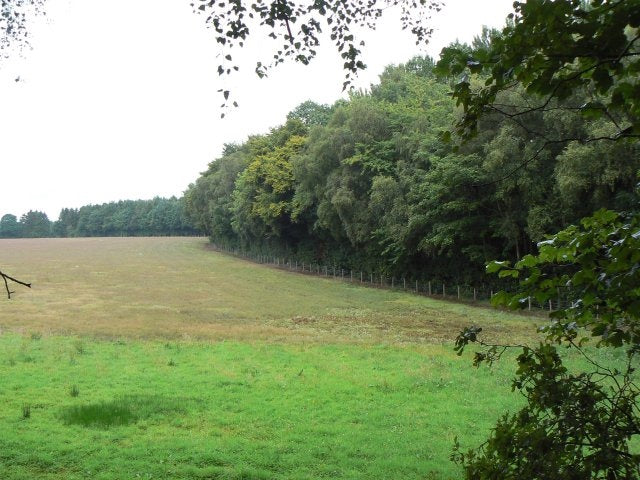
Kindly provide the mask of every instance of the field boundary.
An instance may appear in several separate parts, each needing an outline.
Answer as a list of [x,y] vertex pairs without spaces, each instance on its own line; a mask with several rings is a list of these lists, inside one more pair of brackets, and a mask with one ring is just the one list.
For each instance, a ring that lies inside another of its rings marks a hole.
[[[214,243],[208,243],[207,248],[216,252],[253,263],[288,272],[335,280],[365,287],[409,293],[420,296],[488,308],[492,308],[490,300],[497,291],[485,286],[481,287],[459,284],[447,284],[441,281],[420,281],[405,277],[390,277],[363,270],[346,269],[317,263],[302,262],[292,258],[258,254],[238,249],[225,247]],[[555,300],[550,300],[543,305],[529,296],[527,308],[519,313],[532,312],[548,312],[567,307],[569,302],[560,296]]]

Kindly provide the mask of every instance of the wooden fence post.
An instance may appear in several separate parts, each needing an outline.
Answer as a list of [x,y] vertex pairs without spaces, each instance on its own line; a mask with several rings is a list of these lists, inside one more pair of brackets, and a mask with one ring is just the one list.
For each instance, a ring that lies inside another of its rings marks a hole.
[[473,297],[474,303],[477,299],[477,292],[475,286],[473,289]]
[[443,290],[442,296],[445,297],[446,295],[446,287],[444,283],[443,284],[442,290]]
[[429,281],[428,284],[428,293],[431,297],[432,294],[431,281]]
[[460,287],[458,284],[457,289],[457,297],[459,301],[460,298]]

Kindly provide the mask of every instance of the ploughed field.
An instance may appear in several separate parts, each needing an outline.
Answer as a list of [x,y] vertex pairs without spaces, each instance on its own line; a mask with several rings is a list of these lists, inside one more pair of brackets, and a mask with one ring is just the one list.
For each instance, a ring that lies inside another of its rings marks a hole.
[[148,478],[295,479],[457,479],[461,471],[448,460],[456,436],[464,448],[481,444],[499,415],[520,405],[519,395],[511,393],[512,362],[507,359],[490,369],[471,367],[471,352],[459,358],[453,351],[453,340],[463,325],[482,324],[490,341],[519,342],[536,341],[534,319],[481,308],[273,269],[213,252],[203,238],[0,239],[0,269],[34,284],[32,291],[16,285],[14,298],[0,301],[0,479]]

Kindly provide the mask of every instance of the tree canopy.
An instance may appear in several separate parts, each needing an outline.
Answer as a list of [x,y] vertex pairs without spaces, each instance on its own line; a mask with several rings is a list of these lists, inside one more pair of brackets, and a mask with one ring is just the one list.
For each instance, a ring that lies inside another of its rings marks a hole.
[[[240,248],[298,256],[302,262],[321,261],[347,269],[361,269],[397,277],[477,284],[494,281],[484,276],[484,263],[499,257],[514,261],[536,251],[536,242],[602,207],[622,209],[633,195],[635,171],[640,168],[638,145],[629,141],[585,144],[577,142],[543,146],[544,140],[496,112],[484,118],[476,135],[458,148],[441,137],[459,115],[449,94],[449,78],[438,79],[430,58],[415,58],[402,65],[388,67],[369,93],[353,93],[348,101],[341,100],[328,109],[306,102],[292,111],[286,124],[266,134],[253,136],[246,143],[226,149],[185,193],[186,208],[193,221],[217,243]],[[573,115],[571,111],[532,112],[527,119],[527,127],[575,135],[586,135],[603,127],[602,120]],[[535,161],[500,182],[505,172],[517,169],[524,156],[532,155],[544,146]],[[305,121],[307,112],[328,114],[322,122]],[[514,90],[512,97],[526,98],[526,93]],[[295,138],[296,148],[286,145]]]
[[45,213],[37,211],[31,211],[21,216],[19,221],[14,215],[6,214],[0,220],[0,238],[76,237],[101,236],[164,236],[195,235],[199,233],[189,222],[185,214],[182,200],[175,197],[167,198],[157,197],[151,200],[128,200],[95,205],[86,205],[78,209],[72,208],[62,208],[58,220],[51,222]]

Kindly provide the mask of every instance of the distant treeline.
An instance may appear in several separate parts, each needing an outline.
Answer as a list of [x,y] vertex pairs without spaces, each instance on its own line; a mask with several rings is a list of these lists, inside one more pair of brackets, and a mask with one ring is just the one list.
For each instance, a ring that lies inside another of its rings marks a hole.
[[167,198],[156,198],[152,200],[130,200],[106,203],[101,205],[89,205],[76,209],[62,208],[57,221],[50,221],[45,213],[37,211],[29,211],[18,219],[15,215],[7,214],[0,219],[0,238],[77,237],[106,236],[186,236],[199,234],[185,215],[182,200],[175,197]]
[[[546,112],[533,110],[514,121],[499,113],[487,114],[480,124],[477,136],[461,146],[449,141],[445,132],[451,129],[459,113],[449,95],[452,80],[436,77],[434,62],[428,58],[415,58],[404,65],[388,67],[370,93],[356,93],[332,106],[306,102],[289,114],[287,123],[265,135],[252,136],[242,145],[230,144],[184,195],[185,208],[196,226],[208,234],[215,243],[247,252],[286,256],[304,261],[400,276],[472,283],[483,276],[485,262],[495,259],[515,259],[536,250],[536,242],[602,207],[623,209],[631,204],[640,158],[637,142],[585,142],[573,141],[545,143],[547,138],[581,138],[610,134],[607,123],[575,114],[589,99],[589,92],[579,93]],[[498,100],[505,105],[523,103],[528,94],[514,87]]]

